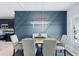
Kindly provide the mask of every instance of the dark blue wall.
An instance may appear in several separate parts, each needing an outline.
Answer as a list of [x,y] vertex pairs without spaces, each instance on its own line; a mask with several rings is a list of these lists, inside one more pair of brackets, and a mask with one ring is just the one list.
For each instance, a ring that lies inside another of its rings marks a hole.
[[48,37],[62,38],[60,37],[64,34],[66,34],[67,30],[67,25],[66,27],[67,23],[67,12],[65,11],[16,11],[15,14],[15,19],[14,24],[15,32],[17,35],[19,39],[25,38],[28,37],[32,37],[33,32],[34,33],[38,33],[43,31],[38,30],[36,29],[41,29],[39,25],[35,25],[35,27],[33,30],[33,25],[29,23],[32,21],[38,20],[35,18],[42,17],[46,18],[45,21],[49,21],[51,23],[49,24],[48,24],[46,29],[45,29],[48,35]]

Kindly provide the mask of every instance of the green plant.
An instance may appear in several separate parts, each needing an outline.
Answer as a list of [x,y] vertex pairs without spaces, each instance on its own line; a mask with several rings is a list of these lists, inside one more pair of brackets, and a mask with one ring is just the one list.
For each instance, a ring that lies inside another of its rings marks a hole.
[[45,38],[47,37],[39,36],[37,37],[34,38]]

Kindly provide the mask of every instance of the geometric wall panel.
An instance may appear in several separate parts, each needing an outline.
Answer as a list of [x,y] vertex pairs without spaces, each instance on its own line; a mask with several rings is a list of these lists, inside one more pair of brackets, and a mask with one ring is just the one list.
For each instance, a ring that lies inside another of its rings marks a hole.
[[[54,37],[58,39],[60,39],[63,34],[67,34],[67,11],[15,11],[15,17],[14,24],[15,32],[20,40],[23,38],[27,38],[30,37],[31,38],[34,32],[35,33],[47,33],[48,37]],[[41,25],[39,24],[33,24],[35,25],[31,24],[31,22],[38,21],[43,21],[41,20],[48,22],[50,23],[48,24]]]

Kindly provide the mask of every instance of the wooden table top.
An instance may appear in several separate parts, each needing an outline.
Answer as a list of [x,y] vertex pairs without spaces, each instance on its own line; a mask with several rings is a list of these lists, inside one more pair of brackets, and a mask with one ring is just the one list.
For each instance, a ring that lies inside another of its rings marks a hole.
[[43,45],[44,41],[45,38],[35,38],[35,42],[36,44],[40,43],[41,44],[42,43]]
[[35,40],[35,42],[36,44],[41,43],[43,44],[44,42],[44,40],[57,40],[54,38],[24,38],[23,40],[31,39]]

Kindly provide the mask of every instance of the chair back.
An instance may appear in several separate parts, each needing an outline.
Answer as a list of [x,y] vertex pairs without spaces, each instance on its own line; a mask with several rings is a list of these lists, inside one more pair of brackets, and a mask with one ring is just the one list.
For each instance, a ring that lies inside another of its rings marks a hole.
[[67,35],[63,35],[61,39],[61,42],[65,45],[67,42],[66,43],[67,39]]
[[43,51],[43,55],[46,56],[55,56],[56,46],[56,40],[44,40]]
[[33,33],[33,37],[32,38],[38,37],[39,35],[39,33]]
[[26,39],[28,40],[23,40],[22,45],[23,43],[23,48],[24,56],[35,56],[35,52],[34,45],[34,40],[32,39],[33,40],[29,39],[31,40]]
[[18,42],[18,38],[17,35],[12,35],[10,36],[12,43],[17,43]]
[[42,33],[41,36],[47,38],[47,34],[46,33]]

